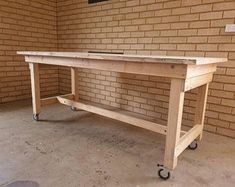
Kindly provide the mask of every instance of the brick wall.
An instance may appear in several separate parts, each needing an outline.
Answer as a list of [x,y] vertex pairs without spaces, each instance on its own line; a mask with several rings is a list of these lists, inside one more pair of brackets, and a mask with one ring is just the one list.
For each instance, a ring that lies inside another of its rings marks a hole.
[[[110,0],[106,2],[91,5],[87,5],[87,0],[41,0],[25,0],[19,1],[9,0],[5,1],[0,0],[0,103],[24,99],[31,97],[29,72],[28,67],[22,56],[16,55],[16,50],[69,51],[86,51],[91,50],[121,52],[129,54],[174,55],[222,57],[228,57],[230,61],[218,69],[210,86],[206,117],[205,130],[226,136],[235,137],[235,33],[224,33],[224,25],[230,23],[235,23],[235,4],[233,0],[228,1],[216,0],[178,0],[174,1],[164,0]],[[165,78],[139,75],[131,75],[119,73],[84,69],[80,71],[80,94],[82,99],[88,100],[113,106],[145,115],[166,125],[169,91],[169,80]],[[68,69],[55,67],[43,66],[40,74],[42,79],[41,84],[43,96],[69,92],[70,78]],[[186,94],[183,125],[192,126],[196,90]]]
[[[225,24],[235,23],[235,4],[234,0],[196,0],[192,1],[188,0],[110,0],[106,2],[90,5],[87,4],[87,0],[58,0],[57,5],[58,27],[58,49],[62,51],[85,51],[89,50],[122,52],[129,54],[172,55],[193,56],[222,57],[229,57],[229,62],[220,67],[214,76],[213,81],[210,86],[205,123],[205,130],[226,136],[235,137],[235,37],[234,33],[224,33]],[[80,71],[80,94],[83,99],[114,106],[146,115],[162,123],[166,124],[169,92],[169,80],[164,78],[135,75],[84,69]],[[183,125],[192,126],[196,90],[186,94]],[[59,72],[60,92],[64,93],[69,92],[69,69],[60,68]]]
[[[56,17],[56,0],[22,0],[18,1],[12,0],[0,0],[0,103],[24,99],[31,97],[30,84],[29,69],[22,56],[16,55],[16,50],[43,50],[48,51],[57,49]],[[58,67],[45,67],[45,65],[40,73],[42,80],[42,95],[49,95],[58,93]]]

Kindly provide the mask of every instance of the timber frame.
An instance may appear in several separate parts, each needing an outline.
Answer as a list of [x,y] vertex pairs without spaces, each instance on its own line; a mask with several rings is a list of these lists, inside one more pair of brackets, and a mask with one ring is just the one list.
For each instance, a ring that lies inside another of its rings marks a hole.
[[[166,136],[166,140],[164,160],[164,169],[173,170],[177,164],[178,156],[195,140],[201,140],[203,129],[206,104],[208,89],[208,85],[212,80],[213,74],[216,70],[217,63],[228,61],[224,58],[182,57],[150,56],[99,54],[78,53],[60,52],[34,52],[26,51],[17,53],[25,56],[25,61],[29,63],[31,79],[33,110],[34,115],[38,115],[41,111],[41,106],[44,106],[56,103],[60,103],[72,107],[124,122],[129,124],[162,134]],[[171,83],[169,105],[167,126],[166,126],[121,113],[117,110],[111,110],[99,107],[89,103],[83,102],[79,100],[78,79],[78,68],[83,68],[103,70],[136,74],[140,74],[147,75],[167,77],[171,79]],[[40,98],[39,64],[45,64],[71,67],[71,94],[43,99]],[[181,127],[184,99],[185,92],[198,87],[198,92],[196,104],[194,126],[188,131],[182,131]]]

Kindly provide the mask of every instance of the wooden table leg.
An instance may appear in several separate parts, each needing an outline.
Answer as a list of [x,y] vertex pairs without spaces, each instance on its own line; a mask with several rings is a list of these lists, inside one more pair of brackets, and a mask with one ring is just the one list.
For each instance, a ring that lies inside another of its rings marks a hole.
[[[199,124],[203,126],[204,126],[204,122],[206,106],[208,90],[209,85],[208,83],[202,86],[198,87],[198,91],[196,103],[195,113],[194,124],[197,125],[195,124]],[[202,137],[202,131],[199,138],[200,141]],[[203,132],[203,128],[202,126],[202,130]]]
[[175,149],[180,137],[181,128],[182,116],[184,100],[184,80],[182,79],[172,79],[171,82],[170,96],[168,114],[167,130],[166,141],[165,150],[164,163],[164,167],[170,170],[172,170],[176,167],[177,163],[177,156],[175,156]]
[[74,100],[77,101],[78,101],[79,97],[78,90],[78,69],[73,67],[71,69],[71,85],[72,93],[74,96]]
[[39,120],[39,113],[41,112],[41,108],[40,93],[40,88],[39,71],[39,64],[35,63],[29,63],[30,73],[31,77],[31,81],[32,97],[33,113],[33,119],[37,121]]
[[[78,69],[73,67],[71,69],[71,89],[72,93],[74,96],[74,101],[78,101],[79,100],[78,85]],[[74,107],[72,107],[70,108],[74,111],[78,110]]]

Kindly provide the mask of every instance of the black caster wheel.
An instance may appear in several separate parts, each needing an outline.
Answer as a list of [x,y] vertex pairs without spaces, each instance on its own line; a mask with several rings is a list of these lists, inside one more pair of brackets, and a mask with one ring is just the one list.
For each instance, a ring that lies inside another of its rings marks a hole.
[[71,110],[75,112],[76,110],[77,112],[77,108],[72,106],[71,105]]
[[39,121],[39,114],[33,114],[33,120],[38,121]]
[[197,149],[198,145],[197,146],[197,141],[195,140],[187,147],[191,150],[193,150]]
[[158,174],[160,178],[164,180],[168,180],[170,177],[170,171],[169,171],[166,169],[162,168],[158,170]]

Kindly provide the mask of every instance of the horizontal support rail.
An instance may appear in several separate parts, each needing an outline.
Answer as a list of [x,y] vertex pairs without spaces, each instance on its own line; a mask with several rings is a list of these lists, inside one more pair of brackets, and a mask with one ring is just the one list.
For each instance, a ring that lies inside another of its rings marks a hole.
[[166,126],[162,125],[152,122],[134,117],[128,115],[122,114],[118,112],[109,110],[83,103],[74,101],[58,96],[57,98],[59,101],[61,103],[65,105],[74,107],[93,113],[103,116],[120,121],[139,127],[155,132],[166,135]]
[[[53,96],[55,97],[50,97],[42,99],[41,100],[41,106],[45,106],[53,104],[59,103],[58,99],[56,98],[59,96]],[[74,95],[72,94],[67,94],[65,95],[60,95],[60,97],[61,97],[69,99],[73,99],[74,97]]]
[[35,63],[53,65],[57,65],[77,68],[81,68],[94,69],[106,71],[110,71],[126,73],[137,74],[167,77],[185,79],[186,77],[187,69],[187,65],[181,63],[177,64],[157,62],[153,63],[144,61],[140,62],[119,60],[112,60],[94,59],[72,58],[68,58],[44,56],[43,57],[39,56],[25,56],[25,61],[31,63]]
[[186,133],[181,137],[175,149],[175,157],[178,157],[192,142],[199,136],[202,131],[202,125],[198,124],[199,125],[196,125],[192,128]]

